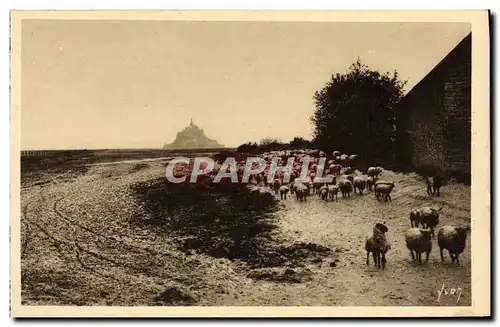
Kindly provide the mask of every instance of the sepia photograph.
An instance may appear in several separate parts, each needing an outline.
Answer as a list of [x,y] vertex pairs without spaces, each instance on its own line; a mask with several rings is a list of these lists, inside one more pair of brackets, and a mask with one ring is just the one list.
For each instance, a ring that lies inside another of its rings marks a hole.
[[11,11],[11,314],[15,317],[98,316],[424,317],[490,316],[490,43],[488,11],[246,11]]

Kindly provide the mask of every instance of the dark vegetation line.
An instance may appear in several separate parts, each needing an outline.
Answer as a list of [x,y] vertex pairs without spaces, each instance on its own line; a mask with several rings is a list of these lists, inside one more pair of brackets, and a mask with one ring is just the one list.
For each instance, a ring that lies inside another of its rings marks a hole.
[[276,230],[274,213],[280,209],[278,202],[271,193],[251,193],[246,186],[239,184],[230,184],[207,187],[196,184],[179,185],[175,184],[166,184],[163,178],[145,183],[138,183],[132,187],[135,194],[151,213],[147,220],[137,216],[137,223],[160,229],[171,236],[180,251],[189,254],[196,251],[215,257],[246,262],[251,268],[274,267],[282,266],[297,267],[303,266],[302,261],[326,255],[331,249],[312,243],[298,243],[286,246],[286,240],[282,240]]

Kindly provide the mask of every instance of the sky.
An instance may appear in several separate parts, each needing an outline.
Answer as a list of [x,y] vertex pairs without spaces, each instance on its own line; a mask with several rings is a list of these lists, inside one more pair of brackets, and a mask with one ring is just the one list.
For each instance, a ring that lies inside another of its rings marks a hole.
[[332,74],[345,72],[358,57],[371,68],[381,72],[397,70],[401,79],[408,81],[407,90],[412,88],[471,31],[470,23],[349,23],[327,22],[228,22],[65,20],[24,20],[22,24],[21,127],[21,149],[38,149],[158,148],[173,141],[177,133],[189,124],[190,119],[204,130],[207,136],[229,147],[271,136],[287,142],[296,136],[311,139],[310,117],[314,109],[313,94],[323,87]]

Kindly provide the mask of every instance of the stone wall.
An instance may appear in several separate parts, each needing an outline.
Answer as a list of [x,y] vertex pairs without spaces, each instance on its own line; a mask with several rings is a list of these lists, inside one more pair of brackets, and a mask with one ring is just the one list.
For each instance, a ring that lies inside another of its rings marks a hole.
[[396,159],[399,165],[415,167],[431,167],[446,171],[450,171],[470,174],[470,164],[471,102],[471,35],[469,35],[420,82],[416,85],[398,105],[396,112],[397,117],[396,140]]

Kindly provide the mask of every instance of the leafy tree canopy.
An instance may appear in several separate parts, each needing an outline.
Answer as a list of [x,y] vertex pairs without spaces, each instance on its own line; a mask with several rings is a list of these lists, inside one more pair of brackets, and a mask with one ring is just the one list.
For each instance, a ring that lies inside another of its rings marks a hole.
[[361,63],[360,58],[351,65],[346,74],[334,74],[324,87],[324,88],[314,93],[315,109],[312,119],[314,142],[320,149],[329,152],[336,150],[349,154],[359,154],[366,159],[391,159],[394,151],[393,145],[395,136],[395,106],[402,98],[406,81],[400,81],[397,71],[382,74]]

